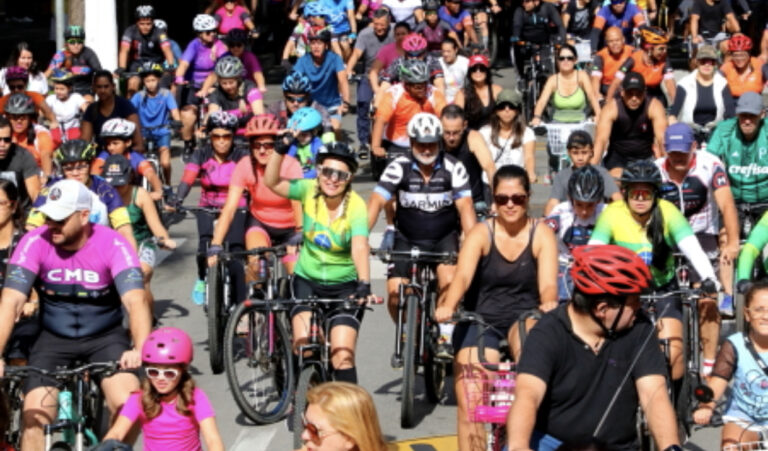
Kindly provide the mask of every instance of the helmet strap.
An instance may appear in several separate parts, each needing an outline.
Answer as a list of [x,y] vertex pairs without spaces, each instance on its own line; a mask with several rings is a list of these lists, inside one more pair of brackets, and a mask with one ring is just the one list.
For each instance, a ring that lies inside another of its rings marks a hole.
[[611,339],[615,337],[616,333],[616,329],[619,321],[623,313],[625,306],[623,302],[619,309],[619,311],[610,328],[607,328],[599,318],[594,314],[594,309],[590,309],[589,313],[594,322],[602,329],[604,333],[606,338]]

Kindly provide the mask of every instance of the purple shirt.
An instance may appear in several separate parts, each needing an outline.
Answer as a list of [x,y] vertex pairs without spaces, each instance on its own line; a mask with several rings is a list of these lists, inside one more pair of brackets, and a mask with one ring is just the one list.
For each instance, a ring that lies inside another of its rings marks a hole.
[[195,38],[188,45],[183,53],[181,60],[188,62],[190,66],[185,75],[185,79],[192,82],[195,87],[200,87],[206,78],[214,69],[217,60],[227,52],[227,47],[223,42],[217,39],[211,47],[207,47],[201,42],[199,38]]

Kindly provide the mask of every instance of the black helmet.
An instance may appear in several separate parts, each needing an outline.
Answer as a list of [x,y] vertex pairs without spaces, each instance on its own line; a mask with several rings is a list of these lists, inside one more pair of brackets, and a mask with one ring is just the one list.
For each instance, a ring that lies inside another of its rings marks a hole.
[[90,162],[96,155],[96,147],[93,143],[80,139],[75,139],[64,142],[54,153],[54,159],[60,164],[82,161],[86,161]]
[[568,184],[568,195],[572,201],[591,202],[599,202],[604,196],[604,183],[603,178],[598,170],[589,164],[585,166],[574,170],[569,179]]
[[320,147],[317,154],[316,162],[319,166],[327,157],[335,158],[344,161],[349,167],[351,172],[354,174],[358,168],[358,164],[356,154],[346,143],[338,142],[333,142]]
[[658,189],[661,185],[661,174],[657,166],[652,162],[644,160],[639,160],[628,164],[624,169],[620,181],[623,186],[632,183],[646,183],[654,185]]
[[149,75],[155,75],[159,77],[163,77],[164,71],[163,66],[156,62],[147,60],[139,68],[139,74],[141,78],[143,78]]
[[36,109],[35,104],[32,98],[23,92],[17,92],[10,95],[4,107],[4,114],[21,115],[36,115]]
[[248,39],[248,34],[245,30],[238,28],[232,28],[227,34],[224,39],[225,43],[229,46],[233,44],[243,44],[247,43]]
[[83,26],[74,25],[70,25],[65,29],[64,34],[64,38],[67,39],[73,38],[78,39],[85,39],[85,34]]
[[145,18],[149,18],[154,19],[155,17],[155,11],[153,6],[149,5],[138,5],[135,10],[135,19],[137,20]]

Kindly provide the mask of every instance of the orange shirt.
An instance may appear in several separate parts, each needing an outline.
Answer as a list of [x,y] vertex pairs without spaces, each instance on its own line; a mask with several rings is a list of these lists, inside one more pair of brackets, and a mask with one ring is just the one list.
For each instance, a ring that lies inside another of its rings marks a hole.
[[418,101],[409,95],[402,84],[396,84],[388,89],[384,94],[376,113],[376,119],[381,118],[388,124],[384,134],[385,139],[399,146],[410,147],[410,140],[407,133],[407,124],[414,115],[421,112],[427,112],[439,116],[446,103],[445,96],[429,84],[427,88],[427,95],[423,101]]
[[35,138],[34,142],[28,142],[29,137],[27,132],[23,133],[12,133],[12,142],[28,150],[34,157],[39,167],[41,167],[41,156],[44,152],[51,156],[54,149],[54,143],[50,132],[44,127],[34,124],[33,126],[35,130]]
[[749,64],[751,71],[748,75],[744,76],[740,75],[731,61],[724,63],[720,69],[726,79],[732,95],[736,99],[746,92],[751,91],[755,92],[759,94],[762,92],[764,81],[765,83],[762,70],[763,66],[763,62],[759,59],[755,57],[751,57]]
[[594,63],[592,70],[592,76],[601,76],[601,84],[606,86],[610,85],[615,77],[615,75],[622,65],[630,56],[634,50],[634,48],[625,44],[620,54],[616,56],[612,55],[607,47],[604,48],[597,52],[597,56],[601,58]]
[[648,88],[658,88],[663,80],[669,78],[673,79],[674,73],[671,67],[668,63],[666,59],[655,63],[649,64],[645,63],[645,52],[642,50],[636,50],[630,56],[622,65],[621,69],[625,74],[632,70],[642,75]]

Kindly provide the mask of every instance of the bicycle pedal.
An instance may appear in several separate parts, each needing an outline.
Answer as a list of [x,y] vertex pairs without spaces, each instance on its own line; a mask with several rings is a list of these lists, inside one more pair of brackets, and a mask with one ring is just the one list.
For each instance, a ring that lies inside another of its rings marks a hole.
[[393,354],[391,358],[391,367],[394,369],[401,369],[403,366],[403,358]]

